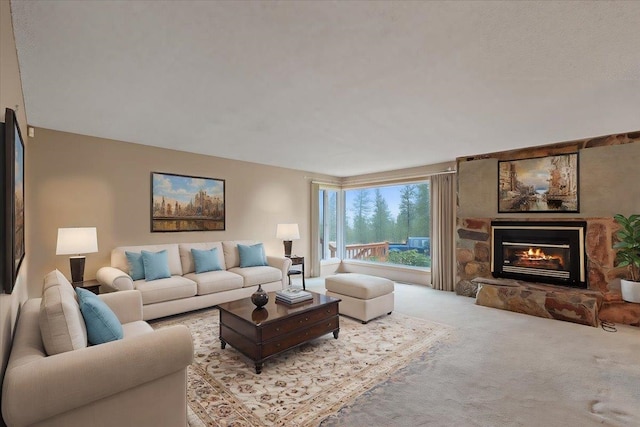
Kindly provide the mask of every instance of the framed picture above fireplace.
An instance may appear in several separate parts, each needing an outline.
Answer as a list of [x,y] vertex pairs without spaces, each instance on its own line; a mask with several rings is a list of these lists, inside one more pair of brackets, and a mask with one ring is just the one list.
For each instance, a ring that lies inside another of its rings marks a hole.
[[533,212],[561,212],[574,213],[579,212],[579,180],[578,153],[551,156],[498,162],[498,213]]

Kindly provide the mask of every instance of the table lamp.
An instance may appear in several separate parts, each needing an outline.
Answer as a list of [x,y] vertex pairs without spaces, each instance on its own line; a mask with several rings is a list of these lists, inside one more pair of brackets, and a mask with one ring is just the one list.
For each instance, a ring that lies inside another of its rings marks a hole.
[[297,223],[293,224],[277,224],[276,238],[283,239],[284,247],[285,257],[290,257],[292,248],[292,240],[300,239],[299,229]]
[[56,255],[76,255],[70,257],[70,268],[73,283],[83,282],[85,262],[85,256],[79,254],[93,253],[98,252],[97,235],[96,227],[77,227],[73,228],[58,228]]

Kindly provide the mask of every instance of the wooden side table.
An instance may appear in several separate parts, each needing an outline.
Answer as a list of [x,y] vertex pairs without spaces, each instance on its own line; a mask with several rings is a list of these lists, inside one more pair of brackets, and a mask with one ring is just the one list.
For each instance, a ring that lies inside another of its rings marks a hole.
[[288,257],[292,262],[292,266],[297,265],[301,265],[301,269],[290,269],[287,274],[289,279],[289,285],[291,285],[291,275],[296,275],[300,274],[302,276],[302,280],[303,290],[306,290],[305,277],[304,257],[293,255]]
[[75,288],[79,287],[90,291],[97,295],[101,294],[100,293],[100,283],[96,280],[86,280],[82,282],[76,282],[72,283],[73,287]]

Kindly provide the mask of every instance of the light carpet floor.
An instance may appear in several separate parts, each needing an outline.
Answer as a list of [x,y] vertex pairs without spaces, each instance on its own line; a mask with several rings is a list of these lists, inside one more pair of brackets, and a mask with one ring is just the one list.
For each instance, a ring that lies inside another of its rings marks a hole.
[[[360,396],[356,401],[322,423],[322,427],[451,426],[640,426],[640,328],[616,324],[617,332],[609,333],[601,329],[554,320],[545,319],[474,305],[474,299],[415,285],[396,284],[396,312],[454,326],[455,337],[424,358],[411,363],[374,388]],[[324,292],[324,280],[307,278],[307,289]],[[300,278],[293,282],[300,287]]]
[[[322,423],[322,427],[446,426],[640,426],[640,328],[616,324],[617,332],[611,333],[598,328],[536,317],[474,305],[474,299],[432,289],[423,286],[396,284],[396,312],[455,326],[455,338],[424,359],[413,363],[367,393]],[[323,280],[307,280],[307,289],[323,291]]]
[[189,369],[188,397],[190,410],[189,426],[294,426],[315,427],[324,419],[354,401],[359,395],[385,380],[399,369],[434,349],[451,335],[452,328],[446,326],[396,313],[365,325],[342,316],[338,340],[329,334],[266,361],[262,374],[255,374],[254,365],[231,346],[221,350],[219,338],[219,313],[217,309],[210,309],[153,322],[154,329],[176,324],[189,326],[194,342],[194,362]]

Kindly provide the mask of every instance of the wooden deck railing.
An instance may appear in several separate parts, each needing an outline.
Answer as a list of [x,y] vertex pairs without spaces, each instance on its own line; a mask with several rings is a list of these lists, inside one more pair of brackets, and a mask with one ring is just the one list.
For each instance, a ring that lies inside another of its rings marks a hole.
[[[384,262],[387,260],[389,249],[389,242],[374,242],[376,243],[360,244],[354,244],[346,245],[345,249],[346,249],[345,259],[374,260]],[[336,257],[336,246],[335,242],[330,242],[329,247],[332,258]]]

